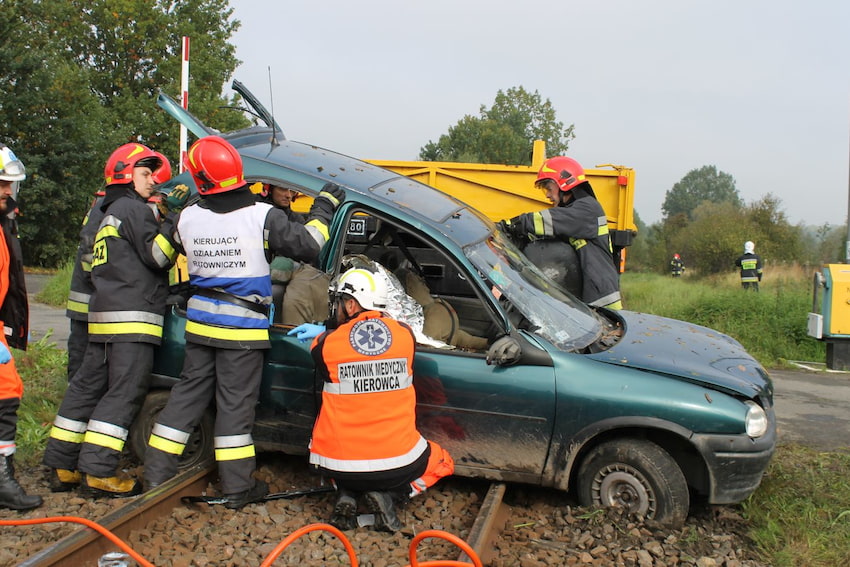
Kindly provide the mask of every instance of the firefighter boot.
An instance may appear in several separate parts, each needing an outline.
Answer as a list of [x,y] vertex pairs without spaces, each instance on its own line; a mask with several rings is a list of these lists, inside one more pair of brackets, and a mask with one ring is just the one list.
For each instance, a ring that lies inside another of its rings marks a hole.
[[49,489],[53,492],[68,492],[76,489],[80,486],[82,479],[82,474],[78,471],[74,471],[66,469],[51,469],[48,478]]
[[241,493],[226,495],[227,500],[224,504],[226,508],[236,510],[240,509],[246,505],[252,503],[262,501],[269,491],[267,483],[261,480],[255,480],[254,486],[250,489]]
[[17,481],[15,477],[15,473],[12,454],[4,456],[0,456],[0,507],[3,507],[16,510],[28,510],[41,506],[43,502],[42,498],[37,495],[27,495]]
[[81,493],[87,496],[95,498],[109,497],[116,498],[122,498],[134,496],[141,493],[141,484],[132,478],[121,478],[117,476],[109,477],[97,477],[86,474],[81,485]]
[[354,494],[348,491],[341,489],[337,498],[329,523],[340,530],[349,530],[357,527],[357,502]]
[[375,527],[380,530],[391,532],[396,532],[402,529],[403,525],[396,514],[395,508],[392,497],[389,492],[382,492],[372,491],[366,493],[365,498],[366,505],[375,517]]

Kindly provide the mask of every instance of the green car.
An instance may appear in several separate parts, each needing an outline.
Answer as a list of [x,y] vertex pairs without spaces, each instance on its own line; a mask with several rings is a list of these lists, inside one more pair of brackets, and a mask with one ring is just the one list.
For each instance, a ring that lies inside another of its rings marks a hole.
[[[402,266],[426,284],[430,298],[451,313],[452,331],[481,340],[479,347],[424,340],[417,348],[414,368],[418,426],[423,435],[449,450],[455,461],[457,475],[535,485],[573,492],[581,505],[621,505],[657,521],[674,525],[683,522],[694,499],[718,505],[741,502],[757,488],[775,448],[776,436],[772,383],[766,371],[734,339],[705,327],[641,313],[590,308],[547,278],[477,209],[424,184],[373,165],[312,145],[288,140],[265,108],[237,81],[234,86],[262,123],[223,135],[242,154],[246,180],[276,184],[315,196],[328,180],[339,184],[347,194],[329,229],[330,237],[320,256],[318,267],[332,276],[350,258],[376,262],[392,271]],[[308,345],[285,335],[290,328],[274,324],[264,371],[253,439],[258,449],[305,455],[319,399]],[[156,413],[165,405],[169,388],[179,377],[183,359],[185,316],[178,294],[167,316],[165,335],[156,357],[153,386],[130,438],[140,456]],[[507,334],[521,344],[520,359],[510,366],[488,365],[486,345]],[[199,426],[183,462],[186,466],[211,454],[213,408]],[[165,94],[158,104],[200,138],[214,133]]]

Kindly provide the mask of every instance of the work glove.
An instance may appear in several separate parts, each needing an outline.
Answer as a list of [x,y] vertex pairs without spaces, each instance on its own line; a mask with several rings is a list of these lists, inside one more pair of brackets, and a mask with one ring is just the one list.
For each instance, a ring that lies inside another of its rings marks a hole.
[[497,228],[512,240],[515,242],[521,241],[526,236],[523,232],[522,227],[522,220],[520,215],[511,219],[502,220],[497,223]]
[[0,343],[0,364],[5,364],[11,361],[12,357],[10,352],[8,348],[4,343]]
[[323,187],[319,194],[315,199],[309,213],[308,222],[312,220],[318,220],[326,226],[330,224],[332,218],[335,210],[345,200],[345,191],[336,184],[328,182]]
[[166,206],[169,211],[177,212],[183,209],[187,203],[190,195],[190,190],[187,184],[177,184],[163,200],[165,202]]
[[520,358],[522,353],[522,349],[518,340],[513,337],[508,335],[504,335],[494,341],[487,351],[486,360],[486,365],[509,366],[515,364]]
[[325,332],[326,328],[324,325],[309,323],[304,323],[294,328],[287,333],[287,336],[294,336],[302,343],[309,341]]

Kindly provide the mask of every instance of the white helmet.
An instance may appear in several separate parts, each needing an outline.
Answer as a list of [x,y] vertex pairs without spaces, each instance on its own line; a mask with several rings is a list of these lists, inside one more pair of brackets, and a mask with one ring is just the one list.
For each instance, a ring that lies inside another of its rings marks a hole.
[[342,294],[349,295],[356,299],[363,309],[385,311],[388,303],[388,294],[389,286],[385,276],[381,273],[372,272],[362,268],[352,268],[341,275],[336,284],[331,286],[330,293],[335,296]]
[[747,253],[754,253],[754,243],[751,241],[746,241],[744,244],[744,252]]
[[16,182],[22,181],[26,178],[24,165],[17,157],[11,149],[5,145],[0,148],[0,180]]

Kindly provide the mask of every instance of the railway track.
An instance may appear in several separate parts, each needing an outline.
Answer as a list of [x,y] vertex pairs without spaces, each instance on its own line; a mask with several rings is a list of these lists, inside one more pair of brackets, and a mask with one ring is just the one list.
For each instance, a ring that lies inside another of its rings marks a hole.
[[[207,464],[187,470],[150,492],[135,498],[96,522],[125,542],[129,542],[132,532],[145,529],[149,525],[170,515],[176,507],[187,506],[182,498],[196,496],[204,492],[216,476],[215,465]],[[117,545],[93,529],[78,530],[48,547],[43,549],[19,564],[24,567],[40,567],[72,565],[77,566],[97,565],[100,558],[109,553],[120,551]],[[502,503],[507,487],[501,483],[493,483],[487,492],[472,525],[466,540],[461,540],[472,553],[468,554],[459,545],[460,555],[456,558],[457,563],[474,565],[479,557],[485,566],[492,559],[495,552],[494,542],[506,517],[506,506]],[[154,564],[157,558],[147,558]]]

